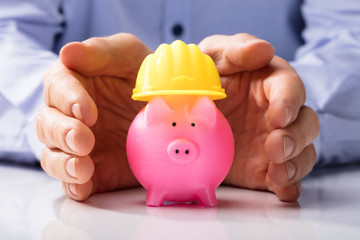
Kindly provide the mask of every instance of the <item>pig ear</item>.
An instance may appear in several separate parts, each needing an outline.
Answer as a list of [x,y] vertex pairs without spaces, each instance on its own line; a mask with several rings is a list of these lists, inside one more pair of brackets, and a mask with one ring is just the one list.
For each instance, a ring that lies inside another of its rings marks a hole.
[[145,122],[148,124],[153,124],[162,121],[174,111],[170,108],[170,107],[162,97],[153,97],[146,106],[145,109],[144,113],[145,117]]
[[200,97],[196,102],[192,108],[190,112],[190,116],[196,118],[200,119],[204,119],[205,118],[210,124],[211,125],[215,124],[216,120],[217,109],[213,101],[207,97]]

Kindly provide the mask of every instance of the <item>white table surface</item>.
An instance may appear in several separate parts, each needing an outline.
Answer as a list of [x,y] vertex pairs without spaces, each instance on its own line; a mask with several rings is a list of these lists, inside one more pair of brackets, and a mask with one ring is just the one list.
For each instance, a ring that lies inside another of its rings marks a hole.
[[77,202],[67,198],[63,193],[60,182],[52,179],[39,169],[18,167],[0,164],[0,239],[168,239],[219,239],[223,240],[230,239],[310,239],[360,239],[360,166],[345,167],[338,169],[329,169],[316,172],[306,178],[302,185],[302,195],[297,203],[282,203],[272,193],[227,187],[223,186],[217,189],[218,208],[206,208],[195,206],[169,206],[154,208],[145,206],[145,190],[140,188],[95,195],[85,202]]

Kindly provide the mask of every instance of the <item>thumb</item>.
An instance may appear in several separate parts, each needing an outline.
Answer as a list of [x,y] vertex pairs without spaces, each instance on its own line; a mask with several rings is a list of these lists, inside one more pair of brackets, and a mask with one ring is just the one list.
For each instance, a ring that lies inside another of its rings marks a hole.
[[237,34],[232,36],[220,35],[215,35],[207,37],[199,43],[199,47],[203,53],[208,54],[214,61],[218,69],[220,75],[224,75],[233,74],[238,72],[255,70],[264,67],[270,62],[274,55],[274,48],[266,41],[260,39],[248,34]]
[[98,38],[91,38],[82,42],[73,42],[69,43],[62,48],[60,52],[60,59],[65,66],[85,76],[97,76],[102,75],[128,78],[136,75],[139,68],[143,60],[151,51],[143,42],[133,35],[124,33],[119,33],[108,37]]

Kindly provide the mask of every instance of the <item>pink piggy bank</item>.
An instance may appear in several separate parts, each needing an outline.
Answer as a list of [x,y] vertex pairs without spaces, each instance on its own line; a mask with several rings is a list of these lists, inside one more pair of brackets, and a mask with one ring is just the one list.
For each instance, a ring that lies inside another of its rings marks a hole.
[[225,178],[232,164],[234,152],[234,143],[232,131],[226,119],[211,99],[205,96],[171,95],[167,96],[158,96],[151,99],[144,109],[139,112],[129,129],[127,140],[127,155],[130,166],[135,176],[147,191],[146,200],[146,206],[161,206],[164,201],[179,202],[196,202],[204,206],[217,206],[215,190]]

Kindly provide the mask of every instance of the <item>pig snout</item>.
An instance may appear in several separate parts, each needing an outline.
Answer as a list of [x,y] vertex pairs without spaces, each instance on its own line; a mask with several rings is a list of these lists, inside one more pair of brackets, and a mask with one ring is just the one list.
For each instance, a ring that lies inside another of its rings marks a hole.
[[167,153],[170,159],[177,162],[189,162],[195,159],[197,159],[196,158],[198,154],[198,150],[196,144],[191,141],[184,139],[179,139],[175,140],[169,144],[167,149]]

